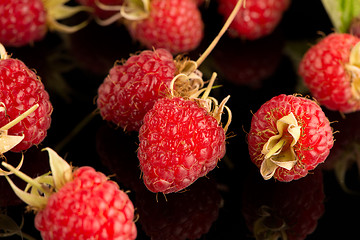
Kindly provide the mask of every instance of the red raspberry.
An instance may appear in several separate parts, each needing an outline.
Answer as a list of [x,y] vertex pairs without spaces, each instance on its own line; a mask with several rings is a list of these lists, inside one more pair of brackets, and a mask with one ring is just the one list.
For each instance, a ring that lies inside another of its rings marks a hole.
[[170,82],[174,78],[176,69],[175,63],[171,54],[166,49],[159,49],[152,51],[146,50],[137,55],[132,56],[122,65],[116,65],[110,70],[109,74],[99,88],[98,93],[97,105],[103,118],[116,124],[129,131],[138,131],[142,123],[142,120],[147,111],[150,110],[157,99],[164,96],[169,93]]
[[251,160],[260,168],[260,172],[264,179],[268,179],[272,177],[280,181],[289,181],[298,179],[307,175],[308,171],[312,170],[320,163],[324,162],[328,155],[333,145],[333,136],[329,121],[320,107],[317,103],[309,99],[297,96],[281,94],[264,103],[258,111],[253,116],[250,131],[248,135],[248,144]]
[[288,183],[276,182],[265,182],[256,175],[252,174],[246,178],[242,194],[242,212],[249,230],[254,234],[254,238],[259,239],[276,239],[303,240],[317,228],[318,221],[324,213],[324,202],[325,196],[324,191],[323,176],[321,170],[315,170],[313,174],[299,180]]
[[150,9],[149,16],[142,20],[130,21],[126,24],[132,37],[144,45],[149,49],[154,48],[164,48],[168,50],[173,54],[190,51],[196,48],[200,43],[203,37],[203,29],[204,27],[200,12],[196,4],[193,0],[152,0],[150,3]]
[[[325,106],[329,109],[347,113],[360,110],[360,96],[359,87],[360,73],[359,56],[358,54],[360,46],[359,42],[360,38],[344,33],[332,33],[310,48],[303,57],[298,70],[299,73],[303,78],[312,95],[320,104]],[[350,58],[353,53],[354,57]]]
[[20,47],[43,39],[48,29],[61,31],[64,32],[74,32],[87,24],[85,22],[78,25],[72,26],[70,27],[57,22],[58,19],[66,18],[80,11],[86,10],[86,8],[80,7],[72,7],[68,6],[64,7],[64,5],[68,0],[63,1],[53,0],[0,0],[0,42],[6,46],[11,46]]
[[203,87],[202,73],[197,70],[199,66],[209,54],[226,30],[238,10],[242,5],[240,0],[233,10],[233,13],[221,30],[218,35],[196,62],[179,56],[174,60],[171,53],[167,49],[146,50],[137,55],[131,57],[122,65],[115,65],[110,71],[109,76],[105,79],[103,84],[99,87],[97,104],[103,119],[111,121],[129,131],[138,131],[142,123],[142,120],[146,112],[151,109],[155,101],[160,98],[169,95],[170,91],[170,85],[172,85],[171,90],[177,92],[178,96],[189,97],[198,90]]
[[47,31],[46,20],[46,11],[42,0],[0,0],[0,30],[0,42],[6,46],[20,46],[28,44],[28,43],[40,40],[44,37]]
[[[41,233],[42,238],[51,240],[62,239],[120,239],[131,240],[135,239],[137,234],[136,227],[134,221],[134,206],[126,193],[120,190],[118,185],[114,182],[109,180],[103,173],[95,171],[92,167],[86,166],[78,168],[73,172],[70,166],[52,150],[47,147],[50,157],[50,164],[52,172],[52,176],[44,175],[32,180],[31,187],[35,187],[35,183],[41,186],[40,189],[37,185],[37,191],[26,192],[16,188],[10,179],[6,176],[13,189],[20,198],[36,211],[35,222],[35,226]],[[25,174],[13,172],[24,180]],[[3,162],[3,165],[12,171],[11,167]],[[50,184],[49,188],[44,188],[45,183]]]
[[[232,35],[251,40],[257,39],[263,37],[272,33],[279,23],[282,18],[284,11],[288,8],[290,4],[290,0],[246,0],[246,7],[240,10],[234,20],[230,27],[231,33]],[[229,16],[232,10],[237,2],[237,0],[218,0],[218,9],[219,13],[226,17]]]
[[225,132],[214,117],[210,115],[206,109],[202,107],[194,100],[188,100],[178,97],[172,98],[163,98],[158,100],[150,111],[144,116],[144,122],[139,131],[139,142],[138,156],[143,176],[144,183],[150,191],[155,192],[169,193],[179,191],[187,187],[199,178],[203,176],[216,167],[218,160],[222,158],[225,154]]
[[40,106],[32,113],[20,122],[8,130],[9,135],[25,135],[24,139],[18,145],[10,150],[16,152],[27,149],[42,142],[46,136],[51,123],[51,114],[53,109],[47,91],[46,91],[42,82],[35,72],[31,70],[21,61],[17,59],[8,58],[6,54],[5,49],[0,47],[1,56],[0,61],[0,101],[5,105],[6,111],[4,112],[0,112],[0,126],[3,126],[36,104]]

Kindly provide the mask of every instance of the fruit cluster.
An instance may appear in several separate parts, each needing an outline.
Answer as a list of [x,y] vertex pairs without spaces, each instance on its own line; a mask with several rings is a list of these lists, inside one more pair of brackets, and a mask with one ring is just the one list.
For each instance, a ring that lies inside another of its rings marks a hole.
[[[50,101],[51,96],[35,70],[28,67],[24,62],[9,55],[5,48],[31,47],[44,39],[49,30],[62,34],[63,38],[88,26],[92,21],[104,28],[115,23],[125,28],[131,38],[138,44],[139,50],[126,59],[115,61],[97,88],[94,112],[113,128],[122,128],[127,135],[136,134],[138,149],[134,152],[146,191],[138,191],[136,204],[147,206],[146,197],[152,193],[170,194],[185,191],[200,181],[218,166],[219,161],[225,157],[229,137],[228,130],[233,118],[228,95],[221,101],[211,95],[218,74],[213,70],[211,75],[199,68],[226,32],[233,39],[250,42],[267,38],[277,30],[283,16],[293,3],[289,0],[217,0],[216,5],[219,14],[226,19],[220,31],[195,62],[185,54],[199,49],[206,33],[201,8],[206,8],[208,1],[178,0],[77,0],[71,4],[66,0],[0,0],[0,127],[0,157],[9,151],[17,153],[42,145],[52,122],[51,115],[56,109]],[[297,198],[291,186],[302,188],[305,177],[327,159],[334,144],[333,130],[323,108],[346,115],[360,110],[360,39],[358,35],[358,18],[354,18],[346,27],[333,21],[337,31],[325,36],[304,53],[296,69],[310,96],[304,96],[297,92],[272,96],[254,113],[245,139],[250,159],[259,170],[263,180],[273,183],[272,178],[286,185],[276,185],[276,191],[290,192]],[[135,239],[137,235],[136,217],[151,218],[160,210],[146,211],[142,207],[137,214],[131,197],[103,173],[90,166],[73,167],[49,147],[44,147],[49,155],[50,172],[33,178],[20,171],[26,157],[15,167],[3,160],[0,174],[6,179],[17,196],[36,214],[34,224],[43,239]],[[222,50],[216,54],[214,63],[228,76],[239,84],[259,87],[261,79],[276,68],[278,60],[269,49],[260,49],[254,44],[255,51],[277,61],[270,63],[246,60],[242,60],[236,51],[225,54]],[[266,235],[271,229],[266,223],[271,212],[293,223],[306,216],[300,215],[293,220],[287,208],[279,209],[286,199],[265,203],[276,206],[265,207],[244,197],[244,211],[250,227],[256,236]],[[238,77],[226,69],[235,62],[243,65],[252,64],[255,71]],[[317,218],[300,234],[306,236],[324,210],[320,203],[314,206]],[[221,199],[214,191],[215,198],[208,200],[216,218]],[[296,239],[284,224],[274,235]],[[15,175],[28,183],[22,191],[12,180]],[[252,208],[262,209],[261,219],[253,219]],[[73,25],[64,24],[64,20],[69,18],[80,19],[80,23]],[[196,195],[184,196],[184,204],[191,204]],[[230,57],[237,60],[216,61],[217,56]],[[261,64],[267,65],[268,71],[263,72],[257,71]],[[246,48],[246,58],[251,58],[255,52]],[[157,230],[161,236],[172,235]],[[200,201],[195,202],[200,206],[208,206]],[[145,225],[148,232],[155,227]],[[193,211],[188,211],[188,217],[192,217]],[[183,212],[176,212],[179,216],[184,217]],[[292,186],[287,182],[297,180]],[[282,48],[278,42],[274,48]],[[258,200],[264,197],[255,194]],[[170,209],[180,208],[175,204]],[[183,229],[190,227],[183,223]],[[316,178],[316,183],[323,182]],[[323,194],[318,202],[322,202]]]

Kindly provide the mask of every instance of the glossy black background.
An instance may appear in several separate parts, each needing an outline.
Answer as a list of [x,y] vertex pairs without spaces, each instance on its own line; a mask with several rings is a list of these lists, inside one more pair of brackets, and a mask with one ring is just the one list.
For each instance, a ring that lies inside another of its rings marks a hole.
[[[247,150],[246,133],[250,129],[251,112],[255,112],[264,102],[281,93],[290,94],[296,93],[309,94],[297,74],[297,64],[305,50],[321,36],[332,32],[332,26],[319,0],[294,0],[276,30],[271,36],[248,44],[239,39],[232,39],[225,35],[214,50],[200,68],[206,77],[210,77],[212,72],[218,72],[217,84],[222,84],[221,88],[214,89],[212,95],[219,99],[231,95],[228,105],[233,111],[233,120],[230,126],[226,156],[208,176],[199,180],[184,193],[168,194],[166,203],[164,196],[149,193],[142,183],[136,155],[137,133],[126,134],[120,129],[116,130],[96,115],[80,129],[78,125],[96,109],[95,101],[98,87],[116,60],[120,60],[141,49],[139,44],[131,40],[125,28],[120,25],[101,27],[93,23],[77,33],[70,35],[48,33],[45,39],[30,46],[19,48],[7,48],[14,58],[18,58],[37,71],[49,93],[54,108],[51,127],[45,140],[40,146],[29,149],[25,154],[24,172],[34,176],[49,170],[46,153],[39,151],[44,147],[51,147],[75,166],[89,165],[108,175],[116,174],[111,179],[117,181],[122,189],[130,191],[129,195],[133,201],[139,215],[137,223],[138,231],[138,239],[151,239],[145,228],[163,226],[159,232],[183,232],[192,236],[197,226],[205,229],[200,239],[253,239],[243,213],[252,209],[246,203],[271,202],[289,208],[294,207],[295,216],[303,215],[306,223],[306,216],[316,218],[317,227],[305,239],[358,239],[358,232],[360,208],[360,196],[343,191],[336,178],[331,164],[322,164],[312,173],[298,183],[281,183],[271,180],[265,181],[259,178],[258,170],[250,161]],[[345,119],[338,113],[324,109],[334,128],[336,141],[328,159],[335,161],[356,160],[354,148],[345,155],[345,149],[358,140],[357,133],[359,114],[348,114]],[[33,225],[34,214],[24,213],[25,205],[20,203],[6,186],[5,179],[0,179],[2,205],[0,211],[12,218],[19,224],[23,215],[25,220],[22,231],[40,240],[40,235]],[[205,25],[205,37],[198,49],[187,54],[194,60],[206,49],[221,28],[224,19],[216,11],[216,1],[210,1],[209,7],[200,7]],[[250,76],[246,82],[237,82],[228,72],[244,71],[254,65],[257,73],[264,71],[262,79],[251,81]],[[346,178],[347,185],[353,189],[360,191],[359,176],[357,166],[353,164],[348,167]],[[320,218],[314,217],[315,213],[308,206],[315,203],[317,196],[321,200],[317,208],[324,208]],[[20,157],[16,154],[6,153],[6,157],[15,161]],[[317,178],[317,182],[310,182],[311,177]],[[158,239],[172,239],[168,236]],[[71,135],[74,129],[80,130]],[[292,190],[274,190],[283,188]]]

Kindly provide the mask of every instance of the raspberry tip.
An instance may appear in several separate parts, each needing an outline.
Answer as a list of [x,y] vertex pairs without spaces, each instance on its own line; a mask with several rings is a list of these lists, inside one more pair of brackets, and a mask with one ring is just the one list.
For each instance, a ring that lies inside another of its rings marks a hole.
[[290,170],[296,165],[297,159],[294,149],[295,144],[296,144],[300,137],[301,129],[293,113],[289,112],[291,113],[283,117],[276,122],[276,126],[279,134],[273,136],[269,138],[267,142],[265,143],[261,152],[264,156],[264,159],[262,163],[260,168],[260,172],[264,179],[267,180],[271,178],[274,174],[277,168],[280,167]]

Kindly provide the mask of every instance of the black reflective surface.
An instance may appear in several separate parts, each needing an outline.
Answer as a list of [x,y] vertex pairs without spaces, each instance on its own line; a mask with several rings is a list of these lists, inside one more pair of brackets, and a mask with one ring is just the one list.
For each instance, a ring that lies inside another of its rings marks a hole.
[[[130,38],[125,28],[120,25],[101,27],[93,23],[77,33],[70,35],[49,33],[43,41],[21,48],[7,48],[14,58],[18,58],[37,71],[50,95],[53,106],[52,124],[47,137],[40,146],[31,148],[24,154],[25,160],[22,170],[33,177],[49,170],[47,154],[40,150],[44,147],[51,147],[74,166],[90,165],[110,176],[125,190],[129,190],[139,218],[137,222],[138,239],[254,239],[253,229],[264,231],[265,227],[286,231],[289,239],[359,239],[360,193],[360,146],[359,113],[348,114],[344,119],[339,113],[324,110],[332,124],[336,141],[328,159],[305,178],[288,183],[277,182],[272,179],[267,181],[262,179],[257,169],[251,162],[247,151],[246,133],[249,129],[252,115],[264,102],[281,93],[290,94],[296,93],[309,94],[297,74],[296,68],[302,53],[319,37],[332,31],[332,26],[319,0],[294,0],[277,29],[272,35],[254,42],[244,42],[239,39],[232,39],[225,35],[201,67],[206,79],[215,71],[218,75],[217,83],[223,86],[213,90],[212,95],[218,99],[231,95],[228,105],[234,115],[229,130],[234,137],[228,139],[227,154],[207,176],[198,180],[184,192],[165,196],[153,194],[147,190],[141,180],[136,153],[138,139],[136,133],[126,134],[120,129],[114,129],[97,115],[82,126],[78,125],[96,109],[95,101],[97,89],[116,60],[120,60],[141,49],[139,45]],[[12,227],[9,218],[20,226],[23,219],[22,232],[40,240],[40,235],[33,225],[34,213],[25,213],[25,207],[11,191],[4,178],[0,178],[1,229]],[[223,20],[216,10],[216,2],[211,0],[208,8],[201,7],[205,26],[205,37],[198,49],[188,54],[193,61],[203,52],[222,26]],[[7,159],[19,160],[19,154],[6,153]],[[18,235],[6,238],[21,239]],[[282,227],[285,221],[288,228]]]

